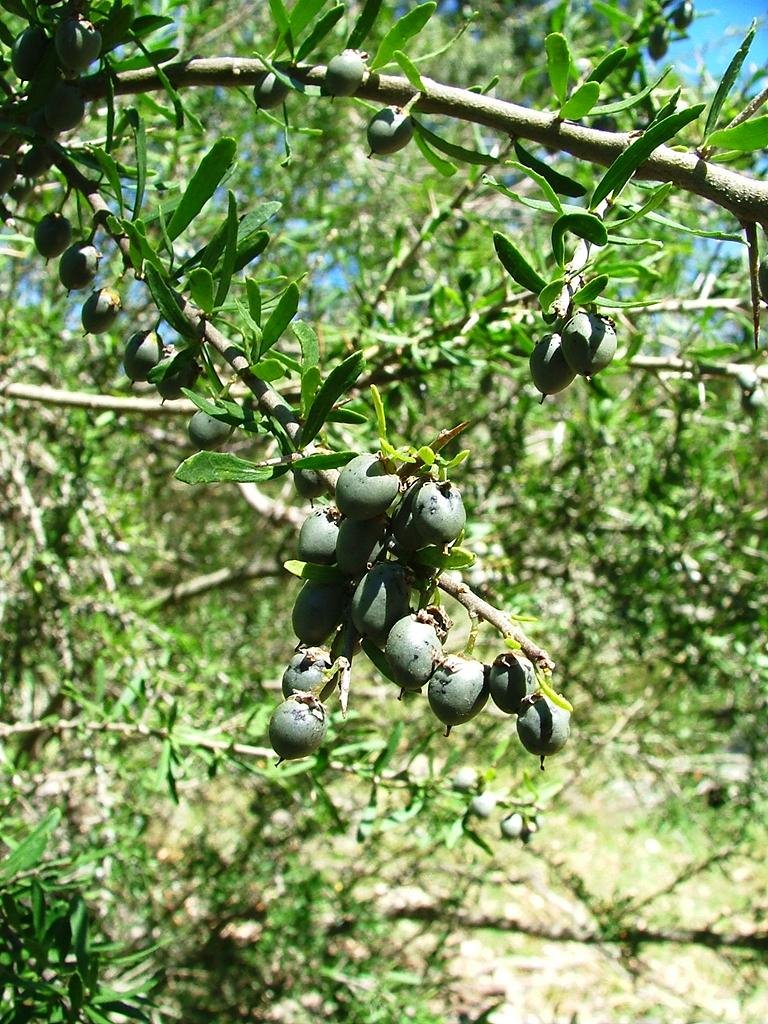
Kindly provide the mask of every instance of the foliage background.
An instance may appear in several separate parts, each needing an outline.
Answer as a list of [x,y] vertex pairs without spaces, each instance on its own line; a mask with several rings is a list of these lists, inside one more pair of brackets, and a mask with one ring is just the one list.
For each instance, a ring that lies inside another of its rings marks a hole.
[[[551,221],[485,186],[477,167],[441,179],[413,146],[386,161],[368,159],[362,141],[371,103],[288,98],[290,160],[279,123],[255,111],[247,90],[196,89],[183,96],[210,143],[221,134],[238,138],[238,164],[229,182],[243,207],[280,201],[256,275],[266,296],[301,276],[301,316],[318,329],[325,372],[355,347],[367,354],[366,379],[382,389],[392,431],[401,442],[419,444],[465,417],[472,455],[457,477],[469,514],[468,546],[479,555],[468,581],[492,603],[535,620],[527,629],[558,661],[557,684],[577,707],[571,744],[542,774],[517,745],[508,719],[490,709],[445,741],[421,700],[403,701],[360,657],[347,721],[335,713],[328,743],[317,757],[276,769],[260,751],[292,642],[287,629],[295,589],[283,571],[305,508],[287,483],[190,488],[172,475],[187,454],[185,405],[136,416],[1,396],[0,717],[2,836],[11,850],[37,829],[49,834],[45,858],[29,870],[2,869],[2,934],[27,937],[0,955],[2,1020],[120,1020],[120,1013],[169,1020],[493,1021],[766,1019],[766,809],[766,420],[733,367],[765,367],[752,348],[745,247],[681,230],[738,231],[730,216],[693,196],[673,192],[663,213],[682,228],[641,221],[635,246],[609,247],[600,258],[613,267],[609,299],[641,301],[639,309],[615,306],[621,357],[590,386],[583,381],[541,406],[528,378],[527,354],[543,326],[535,307],[505,275],[492,253],[491,230],[502,230],[534,255],[547,252]],[[126,334],[154,321],[148,291],[126,277],[120,330],[100,338],[81,336],[78,305],[31,250],[31,226],[63,196],[55,172],[18,206],[3,235],[1,380],[118,397],[131,394],[119,362]],[[541,108],[549,103],[542,41],[562,5],[486,3],[471,29],[420,70],[438,80],[467,87],[499,74],[498,95]],[[266,52],[273,33],[266,5],[165,7],[174,22],[154,37],[185,55]],[[200,159],[201,137],[164,121],[151,95],[126,98],[151,123],[149,205],[184,185]],[[573,5],[566,28],[578,56],[591,58],[619,41],[596,5]],[[491,820],[472,820],[450,780],[458,765],[473,765],[501,803]],[[412,56],[441,49],[456,33],[462,13],[446,3],[420,36]],[[517,808],[540,817],[529,845],[502,840],[498,820]],[[191,251],[212,235],[226,207],[218,195],[182,239]],[[332,445],[368,451],[376,445],[373,429],[338,425],[328,431]],[[764,67],[752,66],[728,101],[727,119],[767,83]],[[666,80],[652,100],[657,108],[679,84],[688,103],[712,94],[703,68],[700,82]],[[230,450],[254,460],[276,454],[269,438],[236,435]],[[494,145],[492,132],[433,122],[465,146]],[[103,110],[94,108],[72,145],[101,139]],[[684,372],[651,371],[649,359],[680,356],[691,361]],[[120,257],[106,244],[101,283],[121,279]],[[492,659],[501,641],[481,625],[476,652]],[[589,184],[595,169],[561,157],[556,165]],[[649,104],[616,118],[626,131],[653,114]],[[494,176],[530,196],[532,184],[499,166]],[[470,624],[455,605],[454,650],[462,649]],[[739,169],[764,174],[764,153],[742,156]],[[313,58],[323,62],[344,43],[339,30]],[[642,50],[641,68],[619,89],[635,90],[649,63]],[[224,569],[227,584],[205,588],[206,576]],[[363,386],[351,404],[371,416]],[[191,597],[175,587],[203,579]],[[388,4],[379,34],[397,12]],[[621,7],[640,19],[642,4]]]

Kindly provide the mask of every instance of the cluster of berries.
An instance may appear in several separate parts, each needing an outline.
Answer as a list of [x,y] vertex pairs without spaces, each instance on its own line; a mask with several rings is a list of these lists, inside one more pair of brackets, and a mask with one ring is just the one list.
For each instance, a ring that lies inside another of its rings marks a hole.
[[617,347],[617,338],[614,325],[611,319],[580,309],[571,316],[560,329],[544,336],[535,346],[530,357],[530,369],[533,382],[542,395],[552,395],[565,389],[579,375],[590,377],[606,367],[614,358]]
[[667,53],[669,44],[670,24],[680,32],[684,32],[692,23],[694,16],[694,5],[692,0],[670,0],[665,6],[670,8],[665,18],[655,21],[649,34],[648,41],[648,54],[655,61],[661,60]]

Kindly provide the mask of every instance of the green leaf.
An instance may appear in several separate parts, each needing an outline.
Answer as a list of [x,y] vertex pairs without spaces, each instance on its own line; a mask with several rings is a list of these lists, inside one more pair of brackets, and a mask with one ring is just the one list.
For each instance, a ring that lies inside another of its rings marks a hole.
[[430,0],[418,6],[401,17],[384,36],[373,59],[369,65],[370,70],[385,66],[392,60],[396,50],[402,50],[405,44],[422,30],[429,20],[436,9],[437,5],[434,0]]
[[656,188],[648,199],[643,205],[617,220],[614,226],[623,226],[632,222],[645,216],[663,204],[673,187],[672,183],[664,183]]
[[742,67],[750,49],[756,33],[757,23],[753,21],[739,48],[730,62],[717,88],[708,112],[704,130],[704,142],[709,142],[709,134],[715,127],[724,103],[737,80]]
[[260,360],[249,367],[250,371],[258,378],[264,381],[269,382],[281,379],[285,374],[285,368],[280,360],[267,358]]
[[378,387],[374,383],[370,387],[372,400],[375,412],[377,427],[377,431],[380,443],[387,443],[388,439],[386,417],[385,410]]
[[600,94],[600,84],[595,81],[588,81],[576,88],[560,109],[560,115],[563,119],[576,120],[588,114],[598,101]]
[[538,296],[540,307],[543,313],[549,313],[552,304],[561,293],[565,283],[564,278],[559,278],[547,284],[541,291]]
[[551,234],[553,254],[557,263],[561,265],[564,263],[564,236],[568,232],[586,240],[597,246],[604,246],[608,240],[607,232],[604,224],[601,219],[593,215],[586,213],[582,214],[565,214],[554,223]]
[[199,267],[192,270],[188,279],[188,285],[192,301],[206,313],[211,313],[214,307],[214,283],[212,274],[207,268]]
[[81,896],[76,896],[73,901],[70,913],[70,925],[72,933],[74,950],[79,970],[84,973],[87,971],[87,961],[88,917],[85,903]]
[[422,123],[411,117],[416,132],[422,136],[432,147],[454,159],[474,165],[489,166],[497,162],[497,158],[449,142],[432,132]]
[[391,674],[391,669],[383,653],[373,642],[366,638],[362,638],[361,645],[363,651],[382,676],[392,682],[395,682]]
[[239,404],[233,401],[223,399],[211,400],[188,388],[181,388],[183,394],[198,408],[215,418],[236,426],[242,425],[247,417]]
[[224,252],[219,273],[219,280],[215,298],[215,306],[220,307],[225,301],[229,291],[233,274],[236,268],[236,263],[239,250],[238,245],[238,232],[237,201],[233,192],[228,190],[228,211],[225,230],[225,241]]
[[61,819],[61,811],[56,808],[45,817],[26,838],[21,841],[0,863],[0,879],[10,880],[20,873],[29,870],[37,865],[44,855],[51,832],[55,829]]
[[301,579],[332,583],[342,582],[347,584],[348,578],[339,569],[333,566],[305,562],[298,560],[289,560],[284,563],[285,570],[291,574]]
[[302,445],[306,446],[317,436],[335,403],[352,385],[361,374],[365,363],[363,354],[355,352],[333,369],[318,391],[308,412],[301,434]]
[[196,338],[196,330],[182,313],[176,295],[168,283],[164,275],[153,265],[146,263],[144,269],[145,279],[160,314],[165,321],[183,337],[191,339]]
[[595,188],[589,206],[593,208],[610,194],[616,195],[621,191],[638,167],[645,162],[655,149],[675,136],[683,128],[699,117],[706,105],[700,104],[674,114],[652,125],[613,162]]
[[94,146],[87,149],[88,154],[97,161],[108,180],[119,208],[121,216],[123,212],[123,196],[119,173],[117,165],[111,156],[101,147]]
[[412,555],[412,559],[422,565],[433,567],[441,570],[452,569],[463,569],[473,565],[476,558],[473,552],[463,548],[455,547],[446,554],[441,547],[429,546],[419,550]]
[[382,5],[382,0],[366,0],[363,8],[346,42],[346,48],[355,49],[359,49],[374,26]]
[[334,408],[328,414],[326,422],[342,423],[355,425],[369,422],[369,416],[362,412],[358,411],[347,406]]
[[579,198],[586,194],[586,188],[579,182],[558,172],[548,164],[536,157],[516,141],[515,146],[515,152],[521,164],[533,170],[543,177],[556,193],[574,198]]
[[393,57],[405,76],[413,87],[421,92],[425,91],[424,85],[417,67],[401,50],[395,50]]
[[507,160],[505,166],[513,167],[519,171],[526,177],[534,181],[542,191],[552,209],[560,216],[564,211],[562,204],[555,191],[545,177],[536,170],[517,161]]
[[319,369],[317,365],[311,365],[303,372],[301,380],[301,408],[302,416],[305,416],[311,405],[314,398],[322,383],[322,377]]
[[282,43],[286,42],[291,50],[293,49],[293,41],[291,33],[290,21],[285,7],[281,0],[269,0],[269,5],[273,19],[278,29],[278,42],[273,53],[273,57],[278,55],[282,48]]
[[593,70],[588,77],[587,82],[593,81],[601,83],[607,79],[613,71],[623,63],[627,53],[627,48],[622,45],[606,55]]
[[316,19],[320,11],[326,4],[327,0],[298,0],[291,11],[289,21],[291,34],[294,40],[298,38],[308,24]]
[[547,56],[547,66],[552,90],[559,104],[563,104],[566,97],[567,86],[571,63],[571,58],[568,44],[564,36],[560,33],[555,32],[548,35],[545,40],[545,48]]
[[298,48],[295,57],[296,63],[301,63],[317,48],[320,43],[330,32],[346,11],[343,3],[339,3],[323,15],[315,25],[310,33]]
[[318,365],[319,360],[319,345],[316,333],[312,327],[304,321],[300,320],[295,320],[291,325],[291,329],[299,342],[302,354],[302,363],[303,367],[307,368]]
[[604,104],[591,109],[590,116],[594,117],[616,113],[628,110],[639,105],[653,93],[671,71],[668,67],[656,80],[640,91],[629,96],[628,98]]
[[173,476],[180,481],[192,485],[219,482],[262,482],[284,474],[288,471],[288,467],[283,465],[275,466],[258,466],[231,453],[202,451],[196,453],[180,464]]
[[213,195],[216,189],[232,167],[237,147],[234,138],[225,137],[217,141],[202,159],[172,215],[167,227],[169,236],[173,241],[190,224]]
[[387,766],[391,761],[401,741],[404,731],[404,722],[398,721],[394,725],[390,733],[386,744],[375,760],[372,771],[374,775],[379,775]]
[[263,354],[277,342],[297,312],[300,294],[298,287],[295,282],[291,282],[282,294],[278,303],[263,328],[263,334],[260,351]]
[[585,306],[592,302],[603,292],[609,281],[609,275],[603,274],[596,277],[574,293],[572,297],[572,304],[574,307],[581,306]]
[[134,200],[132,217],[134,221],[138,216],[143,202],[146,180],[147,154],[146,149],[146,133],[141,115],[135,108],[130,108],[126,113],[126,119],[133,129],[136,165],[136,190]]
[[545,286],[546,282],[531,265],[518,248],[503,234],[497,232],[493,233],[493,244],[498,257],[507,273],[519,284],[535,294],[539,293]]
[[457,173],[458,167],[450,161],[444,159],[435,152],[427,143],[420,132],[417,130],[414,135],[414,141],[424,157],[442,176],[449,177]]
[[317,453],[305,456],[292,462],[292,468],[323,469],[329,469],[338,468],[343,466],[356,457],[357,453],[353,451],[342,451],[333,453]]
[[707,138],[707,145],[719,147],[746,152],[768,150],[768,114],[744,122],[736,126],[715,131]]
[[246,291],[250,316],[256,325],[260,325],[261,321],[261,295],[258,282],[251,278],[246,278]]

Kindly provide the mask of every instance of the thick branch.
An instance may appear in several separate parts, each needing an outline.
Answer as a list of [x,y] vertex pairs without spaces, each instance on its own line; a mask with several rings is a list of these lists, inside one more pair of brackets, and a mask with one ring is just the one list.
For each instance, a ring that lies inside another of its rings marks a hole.
[[[422,78],[425,88],[412,109],[425,113],[440,114],[478,124],[511,136],[530,140],[599,165],[608,166],[634,140],[631,133],[610,133],[559,120],[556,114],[537,111],[498,99]],[[730,211],[743,223],[758,222],[768,231],[768,183],[756,180],[706,161],[696,154],[678,152],[661,145],[635,173],[638,178],[671,183],[691,193],[699,195]],[[264,69],[259,60],[226,57],[194,60],[164,66],[163,71],[175,87],[242,87],[253,84]],[[418,94],[406,79],[387,75],[370,74],[357,94],[360,98],[402,106]],[[114,89],[120,96],[159,90],[165,88],[153,68],[119,74]],[[283,66],[300,86],[320,86],[324,81],[325,67]],[[106,95],[106,81],[100,74],[84,82],[85,95],[93,100]]]

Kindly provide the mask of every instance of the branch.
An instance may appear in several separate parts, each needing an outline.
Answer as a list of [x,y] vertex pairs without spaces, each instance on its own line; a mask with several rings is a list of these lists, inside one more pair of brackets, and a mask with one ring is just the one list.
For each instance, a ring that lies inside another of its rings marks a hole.
[[47,405],[85,408],[95,411],[110,411],[147,416],[163,416],[188,415],[196,411],[196,406],[187,399],[160,403],[157,399],[131,398],[69,391],[21,382],[9,383],[0,382],[0,398],[4,397]]
[[[418,96],[412,109],[420,112],[438,114],[478,124],[511,136],[534,141],[551,149],[560,150],[591,163],[609,166],[636,137],[634,133],[605,132],[560,120],[556,114],[541,112],[467,90],[447,86],[422,76],[425,89],[420,95],[405,78],[370,73],[356,94],[359,98],[401,106]],[[734,214],[741,223],[757,222],[768,230],[768,184],[708,162],[696,154],[679,152],[667,146],[661,146],[634,172],[637,178],[671,183],[688,192],[699,195]],[[191,60],[163,66],[163,73],[175,87],[242,87],[256,83],[265,66],[259,60],[224,57]],[[119,74],[114,83],[115,93],[122,95],[164,90],[164,86],[154,68]],[[325,66],[286,65],[281,68],[300,85],[320,87],[324,82]],[[106,76],[97,75],[83,81],[83,92],[87,99],[103,99],[107,92]]]

